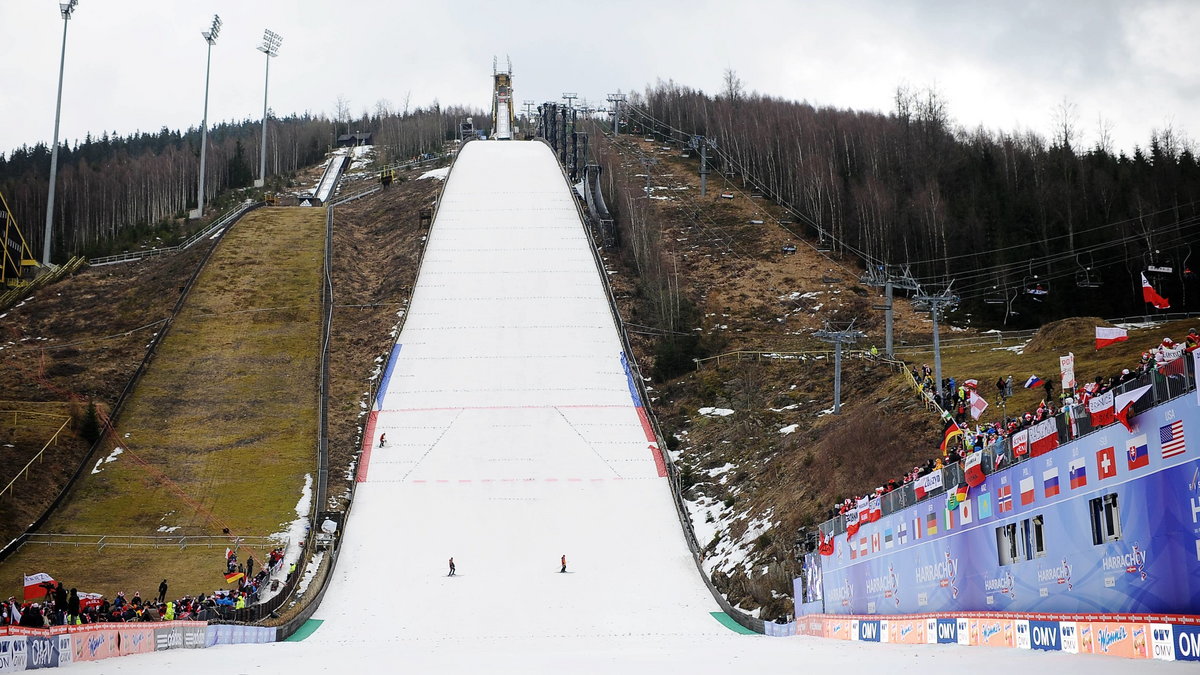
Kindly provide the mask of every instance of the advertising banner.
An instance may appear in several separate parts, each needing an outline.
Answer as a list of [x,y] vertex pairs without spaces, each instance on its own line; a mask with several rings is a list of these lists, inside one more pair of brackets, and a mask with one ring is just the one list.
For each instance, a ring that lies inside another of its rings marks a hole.
[[1173,653],[1174,660],[1187,661],[1200,661],[1200,627],[1190,626],[1174,625],[1172,633]]
[[[121,656],[140,653],[148,653],[155,650],[155,635],[157,631],[154,627],[137,624],[123,624],[119,631],[118,651]],[[124,627],[126,626],[137,626],[135,627]]]
[[90,661],[98,660],[115,656],[119,656],[118,639],[118,630],[98,624],[89,626],[75,627],[70,634],[72,646],[72,657],[75,662]]
[[22,629],[27,644],[26,649],[26,669],[32,669],[55,668],[72,664],[72,654],[71,637],[64,626],[56,626],[47,630],[31,629]]
[[1062,651],[1062,643],[1059,623],[1051,621],[1029,621],[1029,630],[1032,649],[1047,651]]
[[983,646],[1010,647],[1014,646],[1013,635],[1013,620],[1007,619],[979,619],[979,644]]
[[1149,649],[1149,633],[1145,624],[1137,624],[1102,622],[1096,622],[1089,624],[1092,630],[1091,653],[1130,658],[1147,658]]
[[7,636],[9,637],[0,637],[0,673],[19,672],[26,669],[26,641],[24,637]]

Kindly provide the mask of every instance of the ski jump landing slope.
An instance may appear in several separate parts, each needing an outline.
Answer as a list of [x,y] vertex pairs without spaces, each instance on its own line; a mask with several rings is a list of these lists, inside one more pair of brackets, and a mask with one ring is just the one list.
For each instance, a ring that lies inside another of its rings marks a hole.
[[[369,622],[372,633],[395,640],[421,642],[456,637],[584,636],[609,633],[726,632],[708,613],[718,609],[699,577],[680,529],[658,455],[640,412],[596,265],[570,192],[549,149],[544,144],[472,142],[465,145],[448,179],[430,235],[412,303],[380,397],[370,456],[365,458],[336,578],[315,618],[326,622],[309,640],[353,641]],[[457,577],[447,577],[449,557],[455,557]],[[562,555],[567,556],[568,574],[559,573]]]

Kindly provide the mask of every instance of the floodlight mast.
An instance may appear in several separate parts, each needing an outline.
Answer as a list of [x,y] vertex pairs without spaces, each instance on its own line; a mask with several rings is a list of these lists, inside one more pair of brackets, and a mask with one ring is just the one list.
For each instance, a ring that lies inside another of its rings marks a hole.
[[260,169],[259,179],[255,183],[255,187],[264,187],[265,181],[267,146],[268,93],[269,83],[269,65],[272,57],[276,57],[283,38],[269,29],[264,29],[263,43],[256,48],[266,54],[266,71],[264,85],[264,106],[263,110]]
[[197,209],[190,214],[192,218],[203,218],[205,199],[205,178],[207,135],[207,114],[210,76],[211,70],[211,48],[216,42],[222,23],[218,15],[214,14],[213,20],[209,30],[201,33],[208,45],[207,53],[206,78],[200,154],[200,164]]
[[54,213],[60,120],[63,80],[65,61],[65,49],[68,25],[79,0],[71,0],[60,4],[60,11],[64,21],[60,60],[60,70],[58,83],[56,109],[49,181],[47,210],[44,234],[42,265],[47,267],[51,266],[51,250],[53,217]]

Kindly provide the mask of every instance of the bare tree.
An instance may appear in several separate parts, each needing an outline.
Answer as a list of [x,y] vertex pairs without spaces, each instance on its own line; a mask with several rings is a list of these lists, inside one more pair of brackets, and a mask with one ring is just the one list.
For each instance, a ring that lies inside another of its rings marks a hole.
[[727,68],[724,72],[723,81],[723,96],[732,103],[737,103],[744,97],[744,89],[742,80],[738,76],[736,71],[731,68]]

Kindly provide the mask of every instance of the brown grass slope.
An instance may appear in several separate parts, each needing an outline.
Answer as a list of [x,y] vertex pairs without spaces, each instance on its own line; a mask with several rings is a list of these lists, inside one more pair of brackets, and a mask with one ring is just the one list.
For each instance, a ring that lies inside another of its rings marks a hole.
[[[294,517],[305,474],[315,471],[318,357],[325,217],[323,209],[263,209],[248,215],[224,237],[127,406],[115,435],[101,452],[120,446],[124,453],[87,474],[41,530],[50,533],[155,535],[164,527],[177,535],[220,535],[224,528],[242,535],[266,535],[278,531]],[[135,555],[147,565],[123,565],[118,557],[69,548],[27,546],[0,566],[0,578],[17,578],[17,570],[61,571],[109,591],[146,583],[145,568],[173,570],[182,592],[212,589],[221,554],[192,548],[175,552],[138,551]]]

